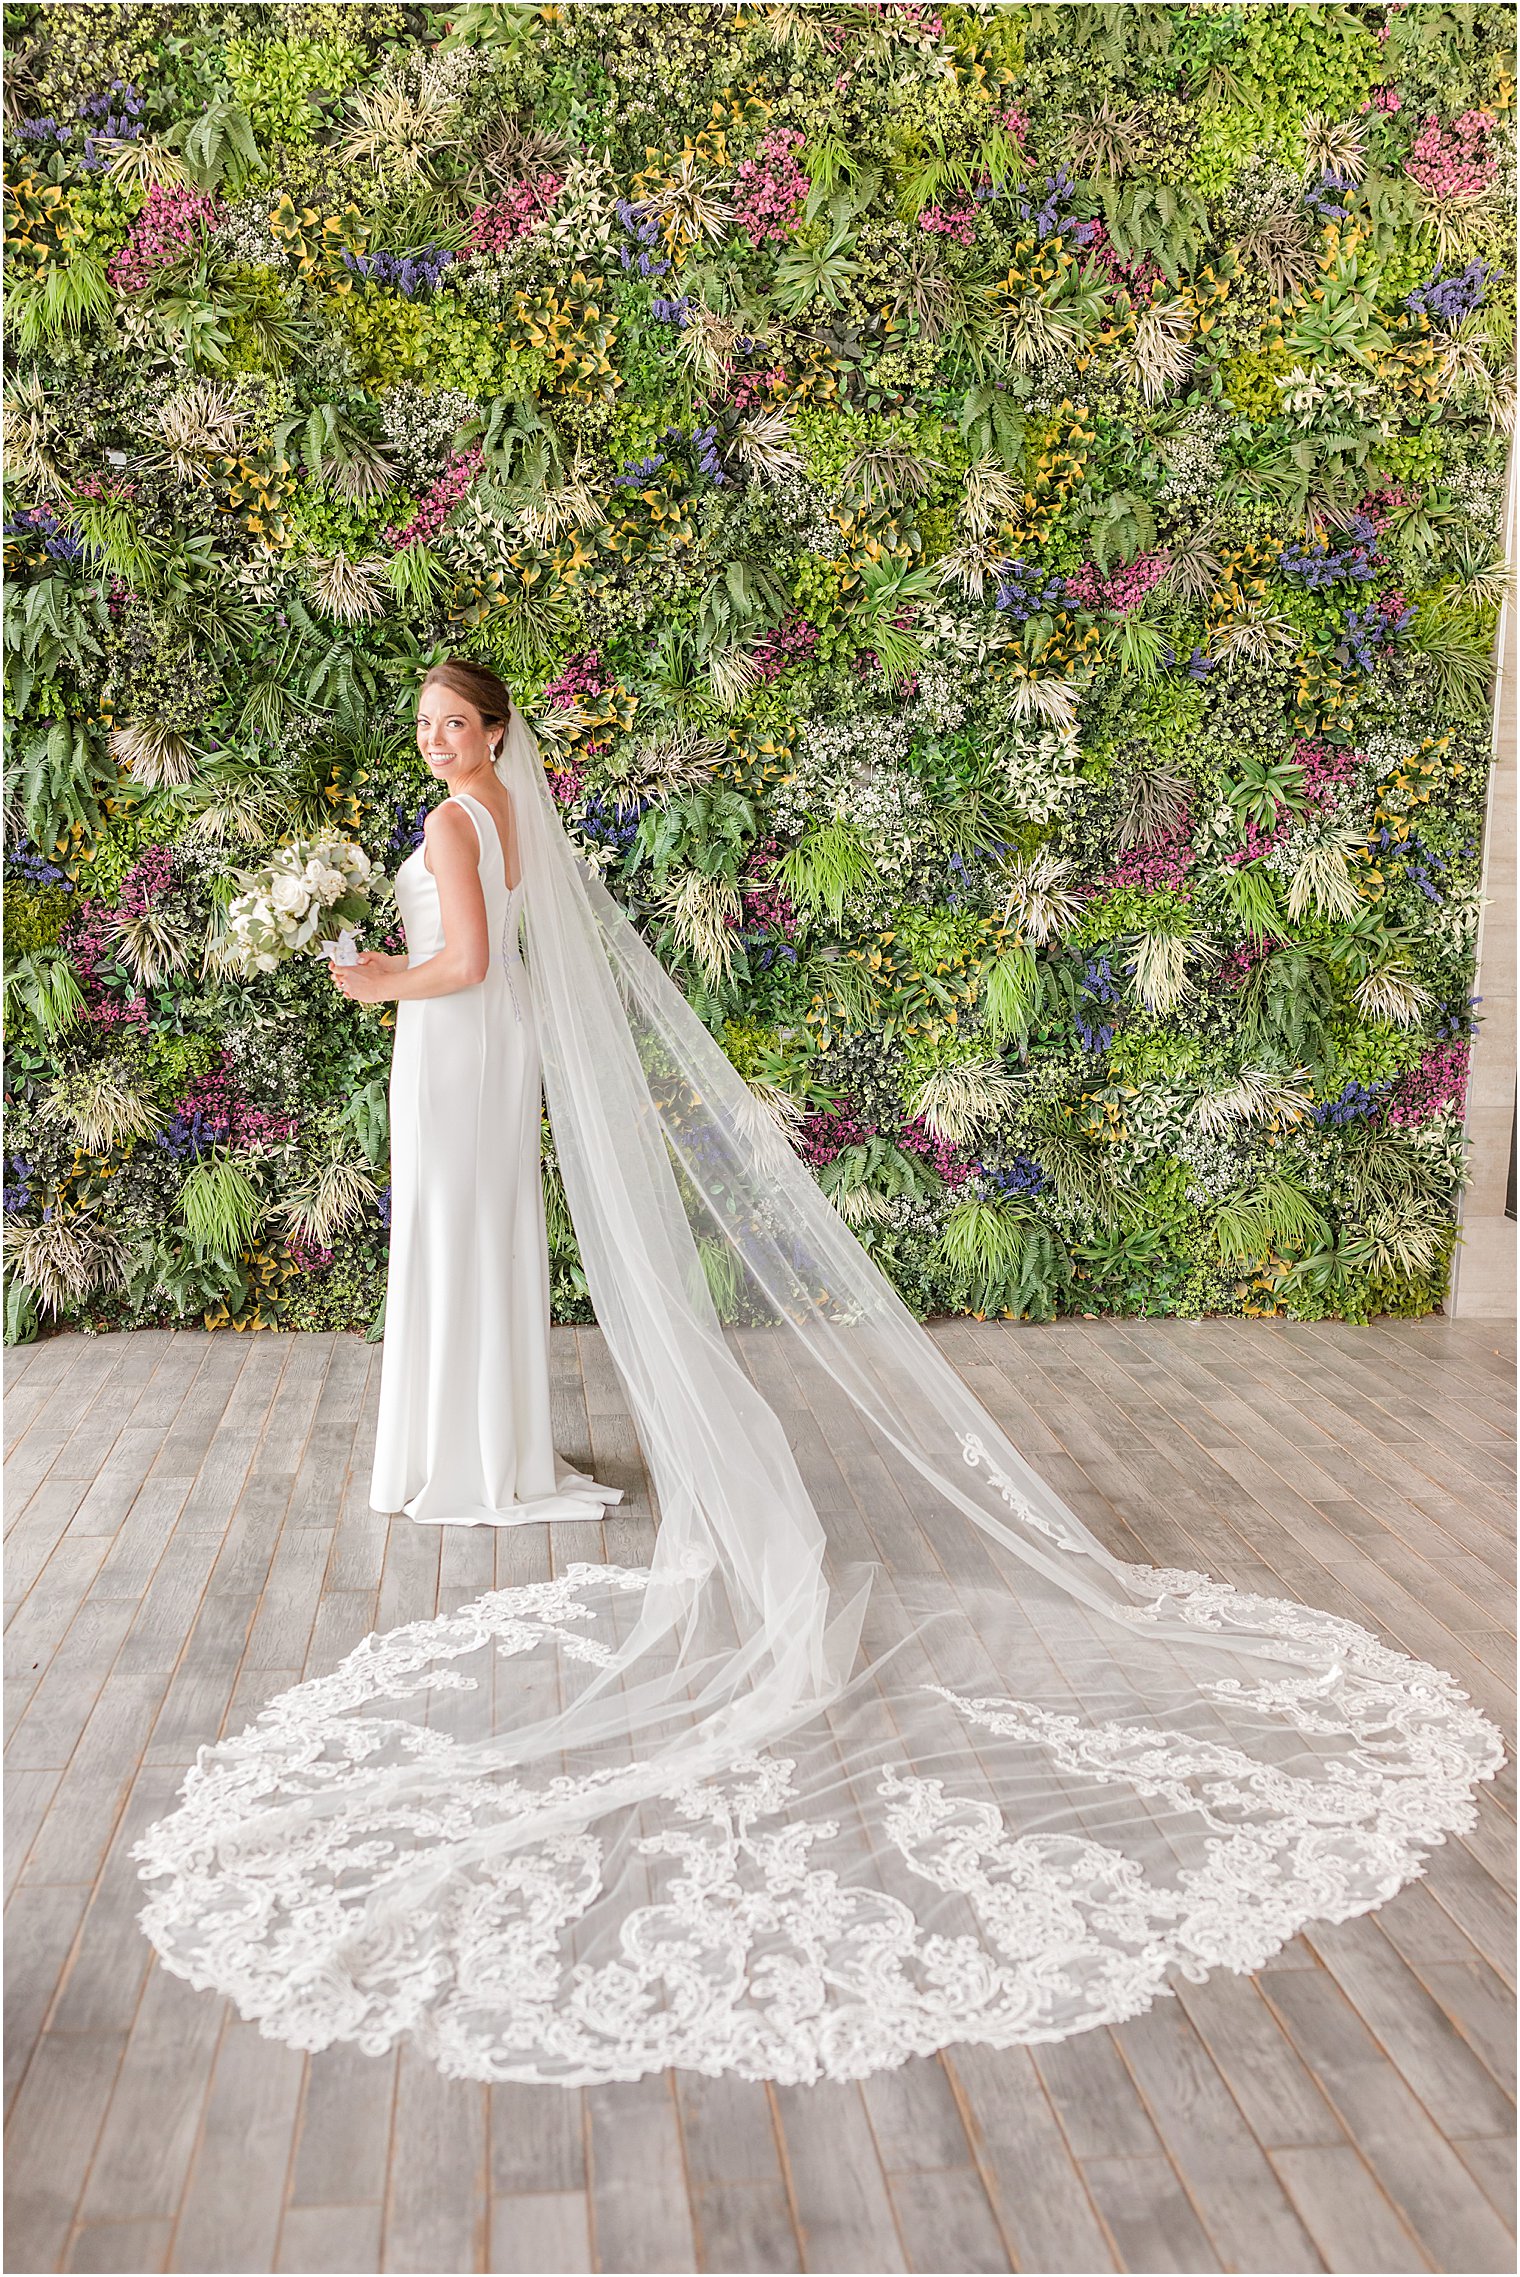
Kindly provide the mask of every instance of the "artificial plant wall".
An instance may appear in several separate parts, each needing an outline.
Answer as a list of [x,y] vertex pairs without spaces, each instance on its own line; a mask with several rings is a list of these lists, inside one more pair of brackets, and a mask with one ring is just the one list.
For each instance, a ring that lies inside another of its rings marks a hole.
[[[58,1324],[374,1327],[384,1281],[390,1012],[347,1005],[312,961],[241,982],[214,953],[232,878],[290,835],[339,828],[393,872],[438,790],[411,740],[419,669],[452,650],[493,664],[535,721],[570,830],[918,1313],[1424,1312],[1443,1297],[1459,1186],[1513,335],[1514,12],[1506,6],[101,6],[6,6],[7,478],[7,1334]],[[557,1317],[590,1317],[545,1129]]]

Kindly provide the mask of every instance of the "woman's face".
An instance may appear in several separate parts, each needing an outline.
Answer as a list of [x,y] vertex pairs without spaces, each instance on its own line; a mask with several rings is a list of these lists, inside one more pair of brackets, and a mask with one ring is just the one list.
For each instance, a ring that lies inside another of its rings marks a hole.
[[474,703],[439,681],[425,686],[420,697],[416,726],[417,747],[433,772],[447,784],[474,776],[483,767],[491,767],[493,748],[498,748],[504,731],[499,723],[487,729]]

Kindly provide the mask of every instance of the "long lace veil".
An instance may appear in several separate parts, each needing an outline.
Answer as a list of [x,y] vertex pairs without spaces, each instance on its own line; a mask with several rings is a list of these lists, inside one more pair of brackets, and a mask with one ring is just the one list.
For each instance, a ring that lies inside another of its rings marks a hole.
[[246,1731],[201,1750],[177,1807],[136,1845],[149,1897],[140,1920],[169,1968],[226,1994],[270,2036],[313,2050],[344,2039],[377,2053],[408,2032],[449,2076],[581,2084],[678,2065],[785,2081],[857,2077],[951,2043],[1048,2040],[1138,2012],[1177,1976],[1255,1967],[1312,1918],[1343,1919],[1377,1905],[1418,1872],[1428,1847],[1473,1822],[1472,1786],[1502,1764],[1500,1737],[1449,1679],[1338,1616],[1112,1556],[1020,1453],[884,1278],[561,826],[533,734],[514,710],[496,767],[514,802],[525,885],[528,963],[551,1128],[591,1297],[657,1496],[659,1526],[648,1565],[599,1561],[627,1520],[574,1529],[579,1558],[557,1536],[544,1575],[366,1640],[335,1670],[275,1697]]

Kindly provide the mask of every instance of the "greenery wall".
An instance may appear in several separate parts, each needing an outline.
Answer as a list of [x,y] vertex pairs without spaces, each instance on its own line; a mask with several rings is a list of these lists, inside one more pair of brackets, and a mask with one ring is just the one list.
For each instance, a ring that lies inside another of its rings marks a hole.
[[[1429,1311],[1446,1289],[1458,1196],[1514,330],[1514,10],[1503,5],[152,6],[5,6],[7,324],[6,1330],[165,1323],[372,1330],[384,1286],[390,1009],[349,1006],[310,961],[242,983],[215,954],[232,879],[288,835],[339,828],[393,873],[436,795],[409,724],[419,669],[458,649],[508,677],[549,753],[565,821],[916,1312],[1368,1315]],[[590,1317],[545,1127],[557,1317]],[[400,948],[392,905],[371,937]]]

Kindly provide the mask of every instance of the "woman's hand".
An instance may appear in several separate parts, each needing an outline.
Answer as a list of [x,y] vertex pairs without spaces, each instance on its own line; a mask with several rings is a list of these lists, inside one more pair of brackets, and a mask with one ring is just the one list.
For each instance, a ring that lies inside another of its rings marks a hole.
[[408,960],[373,951],[362,951],[355,963],[347,966],[331,962],[329,967],[334,984],[341,993],[353,1001],[369,1004],[385,1001],[392,997],[391,974],[396,965],[405,965]]

